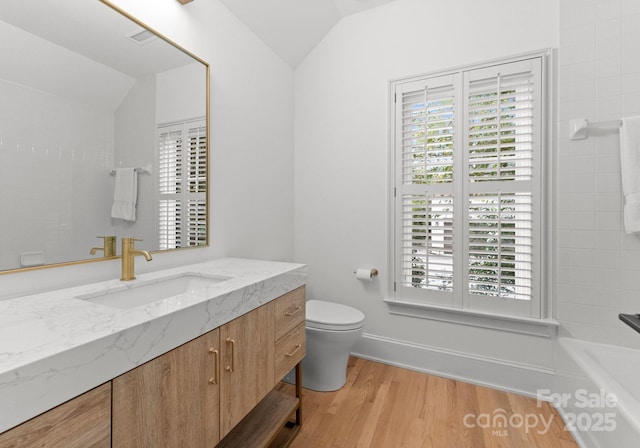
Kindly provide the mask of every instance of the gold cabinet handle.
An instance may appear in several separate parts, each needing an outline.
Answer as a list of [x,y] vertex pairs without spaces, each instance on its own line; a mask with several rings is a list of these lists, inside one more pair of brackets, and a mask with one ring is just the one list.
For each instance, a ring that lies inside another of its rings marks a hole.
[[300,350],[302,346],[302,344],[296,344],[295,349],[290,353],[285,353],[286,358],[287,357],[291,357],[295,355],[294,354]]
[[289,311],[285,312],[285,316],[289,317],[294,315],[301,311],[302,307],[303,306],[297,305],[293,311]]
[[231,337],[227,337],[226,342],[231,344],[231,365],[227,366],[226,369],[229,372],[233,372],[234,370],[235,347],[235,340],[230,338]]
[[214,385],[219,383],[218,382],[219,360],[219,351],[212,347],[209,350],[210,353],[214,354],[214,377],[213,377],[209,379],[209,383]]

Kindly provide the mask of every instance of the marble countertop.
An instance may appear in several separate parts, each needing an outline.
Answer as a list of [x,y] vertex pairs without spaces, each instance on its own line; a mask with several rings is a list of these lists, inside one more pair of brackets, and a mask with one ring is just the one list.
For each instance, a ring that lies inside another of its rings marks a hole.
[[[124,283],[117,279],[0,301],[0,433],[93,388],[129,370],[238,317],[306,283],[306,267],[300,264],[242,259],[222,259],[139,275],[136,280]],[[134,287],[185,273],[201,274],[229,278],[205,288],[130,309],[119,309],[76,298],[123,286]]]

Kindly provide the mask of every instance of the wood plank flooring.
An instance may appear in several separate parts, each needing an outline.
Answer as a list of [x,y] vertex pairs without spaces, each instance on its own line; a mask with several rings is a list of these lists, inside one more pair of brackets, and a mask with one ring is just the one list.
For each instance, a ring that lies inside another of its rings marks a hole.
[[[547,402],[538,407],[534,399],[352,357],[349,361],[347,384],[339,391],[322,393],[303,389],[303,426],[290,448],[423,448],[492,448],[496,447],[515,448],[578,448],[571,434],[565,431],[562,419]],[[500,416],[506,416],[506,425],[500,426]],[[293,389],[291,385],[282,384],[280,389]],[[530,427],[526,428],[523,419],[529,419]]]

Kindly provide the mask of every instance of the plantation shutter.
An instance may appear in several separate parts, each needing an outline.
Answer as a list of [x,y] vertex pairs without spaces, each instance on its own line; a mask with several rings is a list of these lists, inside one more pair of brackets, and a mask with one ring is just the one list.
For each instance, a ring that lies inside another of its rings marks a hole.
[[183,146],[183,131],[181,126],[171,126],[160,129],[158,140],[158,149],[159,167],[158,171],[159,181],[159,190],[161,194],[175,194],[181,192],[182,184],[182,168]]
[[207,226],[206,228],[207,212],[206,201],[202,199],[188,200],[188,246],[204,246],[207,242]]
[[539,271],[540,249],[540,165],[542,137],[541,128],[541,58],[536,58],[464,72],[465,124],[465,176],[466,218],[465,223],[466,247],[466,300],[470,309],[540,318],[540,293],[535,276]]
[[191,246],[201,246],[207,243],[206,221],[207,217],[206,197],[207,191],[207,156],[206,123],[203,119],[160,125],[158,131],[159,213],[158,217],[160,249],[169,249]]
[[206,193],[207,187],[206,183],[207,175],[207,152],[206,127],[204,123],[200,122],[194,123],[187,123],[188,147],[188,188],[190,193]]
[[182,247],[182,221],[181,202],[175,199],[161,199],[159,202],[159,231],[160,249],[169,249]]
[[182,210],[181,203],[183,172],[183,149],[184,131],[181,123],[158,128],[158,188],[160,196],[158,213],[159,245],[160,249],[172,249],[182,246]]
[[543,55],[500,63],[488,64],[394,82],[394,203],[394,292],[398,299],[483,313],[541,318],[542,199],[543,103]]
[[207,218],[206,196],[207,188],[207,152],[206,127],[203,121],[188,124],[189,150],[188,175],[188,180],[189,196],[187,208],[188,218],[188,228],[187,230],[188,246],[204,246],[207,242],[206,222]]
[[457,75],[446,75],[398,85],[396,91],[396,151],[395,155],[396,177],[399,181],[396,190],[396,215],[399,219],[396,235],[396,289],[404,298],[421,298],[440,305],[452,305],[454,301],[454,239],[457,228],[457,217],[454,211],[454,181],[457,167],[454,156],[457,103],[455,90]]

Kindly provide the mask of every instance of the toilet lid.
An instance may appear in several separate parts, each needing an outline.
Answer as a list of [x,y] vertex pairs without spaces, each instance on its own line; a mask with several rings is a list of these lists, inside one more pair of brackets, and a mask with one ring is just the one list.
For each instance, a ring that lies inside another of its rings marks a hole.
[[364,324],[364,314],[360,311],[352,307],[336,303],[317,300],[310,300],[306,302],[306,326],[310,328],[333,330],[351,330],[361,328]]

